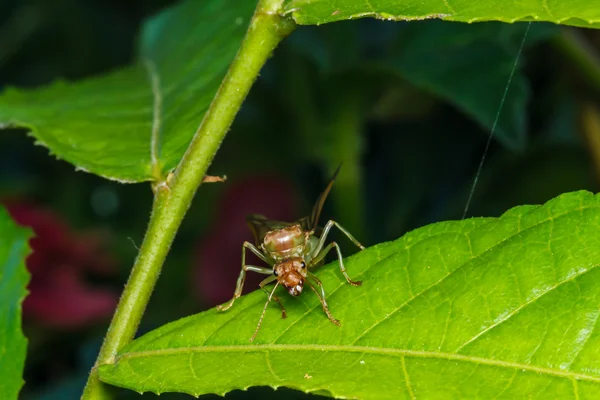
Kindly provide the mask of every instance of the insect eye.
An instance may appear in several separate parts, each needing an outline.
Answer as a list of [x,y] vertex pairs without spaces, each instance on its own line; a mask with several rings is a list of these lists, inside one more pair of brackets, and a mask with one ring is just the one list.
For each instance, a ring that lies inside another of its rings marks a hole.
[[275,269],[273,269],[273,275],[278,276],[277,270]]
[[302,269],[306,268],[306,264],[303,260],[301,263],[301,268],[304,268]]

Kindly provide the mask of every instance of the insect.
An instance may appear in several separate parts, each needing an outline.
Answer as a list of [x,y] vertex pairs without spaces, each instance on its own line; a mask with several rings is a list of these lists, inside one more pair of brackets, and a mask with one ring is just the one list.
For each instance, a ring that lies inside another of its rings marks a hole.
[[[252,214],[247,217],[247,222],[254,236],[256,245],[246,241],[242,248],[242,267],[233,297],[230,301],[217,307],[217,311],[224,311],[230,308],[241,295],[247,271],[251,271],[270,276],[263,280],[259,285],[261,289],[267,293],[268,297],[254,333],[250,340],[254,340],[259,330],[269,303],[273,300],[279,304],[282,312],[282,318],[286,318],[286,312],[279,298],[273,294],[279,285],[283,286],[291,296],[300,296],[306,283],[315,292],[319,299],[324,311],[331,322],[339,326],[341,322],[333,317],[326,302],[325,293],[322,283],[309,269],[321,264],[330,250],[335,248],[339,261],[339,267],[347,282],[354,286],[360,286],[363,282],[350,279],[344,266],[341,252],[337,243],[333,242],[325,245],[329,233],[332,227],[336,227],[341,231],[357,246],[363,251],[364,247],[345,229],[335,221],[329,220],[323,229],[317,226],[319,217],[325,201],[340,170],[341,164],[336,170],[325,189],[318,198],[310,215],[295,222],[284,222],[268,220],[264,215]],[[246,265],[246,250],[249,250],[270,266],[268,267]],[[270,290],[265,286],[275,281],[274,289]]]

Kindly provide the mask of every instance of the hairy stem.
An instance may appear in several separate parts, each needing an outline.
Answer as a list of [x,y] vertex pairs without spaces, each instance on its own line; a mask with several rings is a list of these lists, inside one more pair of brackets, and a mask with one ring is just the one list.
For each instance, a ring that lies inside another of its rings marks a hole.
[[136,332],[171,244],[196,191],[200,185],[225,135],[261,68],[279,42],[293,30],[295,23],[278,15],[283,0],[260,0],[240,49],[211,105],[177,168],[171,177],[155,186],[155,197],[148,229],[124,291],[112,320],[95,365],[92,370],[83,394],[82,399],[105,399],[110,398],[107,388],[99,380],[96,369],[99,365],[113,363],[119,350],[132,340]]

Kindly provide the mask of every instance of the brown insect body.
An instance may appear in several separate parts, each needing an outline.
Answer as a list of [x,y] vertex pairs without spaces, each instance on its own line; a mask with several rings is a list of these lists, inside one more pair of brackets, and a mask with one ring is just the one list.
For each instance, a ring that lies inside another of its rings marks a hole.
[[270,231],[266,233],[260,246],[262,250],[272,258],[274,262],[273,269],[273,274],[277,277],[277,281],[293,296],[297,296],[301,294],[307,274],[305,255],[310,246],[310,236],[311,232],[305,232],[302,228],[300,224],[294,224]]
[[307,269],[303,257],[291,257],[281,261],[274,266],[274,275],[277,276],[277,281],[285,287],[291,296],[297,296],[302,293],[304,282],[307,276]]
[[[358,287],[362,282],[351,280],[346,272],[339,246],[334,241],[325,246],[325,241],[330,230],[334,226],[341,230],[348,238],[361,249],[365,249],[352,235],[336,222],[332,220],[328,221],[319,237],[315,234],[319,216],[326,198],[334,182],[340,167],[338,167],[324,192],[319,196],[310,216],[301,219],[292,223],[268,220],[265,216],[254,214],[247,217],[248,224],[254,235],[256,246],[246,241],[243,246],[242,261],[242,267],[233,298],[227,303],[216,308],[220,311],[224,311],[231,307],[236,299],[241,295],[246,272],[251,271],[261,273],[269,276],[260,283],[260,287],[270,295],[264,308],[255,332],[250,340],[253,340],[258,332],[268,305],[272,299],[279,303],[282,311],[282,318],[286,317],[285,310],[278,297],[274,295],[275,289],[280,285],[284,286],[290,295],[297,296],[302,293],[305,283],[316,293],[330,321],[337,325],[341,324],[331,314],[325,299],[325,292],[321,281],[308,270],[322,263],[327,253],[335,247],[339,262],[340,269],[347,282]],[[248,249],[272,267],[269,268],[246,265],[245,261],[246,249]],[[268,292],[265,285],[276,281],[274,289]]]

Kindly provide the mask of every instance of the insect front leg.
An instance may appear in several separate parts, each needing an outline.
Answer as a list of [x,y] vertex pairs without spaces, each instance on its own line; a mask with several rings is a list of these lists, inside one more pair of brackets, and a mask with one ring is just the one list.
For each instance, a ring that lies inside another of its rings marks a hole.
[[331,248],[335,247],[338,256],[340,269],[347,281],[354,286],[359,286],[363,283],[360,281],[354,281],[349,278],[343,263],[343,258],[338,244],[334,241],[324,248],[323,248],[329,232],[334,225],[341,231],[356,245],[362,250],[365,249],[348,231],[336,222],[332,220],[329,220],[326,225],[320,238],[312,254],[312,264],[315,265],[322,261]]
[[[264,287],[278,278],[274,275],[273,275],[269,277],[268,277],[262,281],[261,281],[259,285],[261,289],[267,293],[267,295],[271,295],[270,294],[269,290]],[[273,300],[275,300],[279,305],[281,309],[282,313],[282,317],[284,320],[287,316],[285,309],[278,296],[273,296]]]
[[345,267],[343,263],[343,258],[339,246],[336,242],[332,242],[324,248],[312,259],[311,264],[315,265],[322,261],[329,251],[334,247],[335,247],[338,256],[339,262],[339,266],[341,271],[348,283],[354,286],[358,286],[362,285],[362,281],[353,281],[348,275],[346,271]]
[[255,339],[260,328],[267,309],[268,305],[271,301],[274,295],[274,293],[277,288],[279,284],[279,282],[277,282],[272,290],[264,307],[256,328],[254,333],[250,339],[250,343],[251,342]]
[[358,247],[362,250],[366,248],[356,239],[344,228],[334,220],[329,220],[325,226],[323,230],[322,234],[316,247],[313,252],[314,258],[320,252],[323,247],[325,243],[330,230],[334,225],[343,233]]
[[304,281],[308,283],[309,287],[315,292],[321,303],[324,311],[328,317],[331,322],[338,326],[341,325],[340,321],[334,318],[331,313],[325,299],[325,294],[323,286],[321,281],[313,274],[309,272],[310,276],[315,282],[320,289],[320,294],[317,290],[309,278]]
[[235,290],[234,295],[230,301],[222,305],[216,307],[218,311],[224,311],[229,309],[233,304],[236,299],[240,297],[242,292],[247,270],[267,275],[273,273],[273,268],[259,267],[250,265],[246,265],[245,261],[246,255],[246,249],[250,250],[265,262],[268,262],[266,258],[255,246],[248,242],[244,242],[242,250],[242,267],[237,281]]

